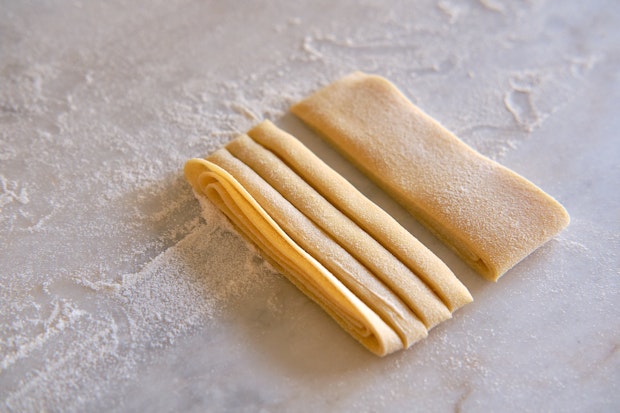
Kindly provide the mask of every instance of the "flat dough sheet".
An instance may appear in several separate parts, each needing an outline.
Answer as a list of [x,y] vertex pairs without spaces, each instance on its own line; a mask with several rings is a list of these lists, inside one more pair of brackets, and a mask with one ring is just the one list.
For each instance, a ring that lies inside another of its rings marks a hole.
[[[384,355],[409,346],[426,336],[429,328],[451,317],[451,312],[472,300],[468,291],[442,262],[383,211],[366,198],[298,141],[268,122],[264,122],[205,159],[193,159],[186,164],[185,175],[199,197],[206,196],[222,210],[247,238],[256,243],[266,256],[298,287],[321,306],[347,331],[375,354]],[[353,200],[367,206],[363,216],[358,216],[345,205]],[[409,265],[397,256],[407,254],[414,265]],[[327,199],[324,194],[333,192],[332,199]],[[342,187],[336,191],[330,191],[337,185]]]
[[409,101],[393,84],[381,77],[355,72],[314,93],[291,108],[293,113],[318,132],[389,193],[442,240],[451,247],[472,267],[489,280],[495,280],[569,224],[569,217],[565,209],[555,200],[526,179],[475,151]]

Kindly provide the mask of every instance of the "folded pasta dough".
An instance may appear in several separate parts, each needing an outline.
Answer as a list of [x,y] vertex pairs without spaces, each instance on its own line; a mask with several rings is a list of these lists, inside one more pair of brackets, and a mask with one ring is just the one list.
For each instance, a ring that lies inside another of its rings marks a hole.
[[292,112],[317,131],[390,194],[441,239],[451,247],[472,267],[488,279],[495,280],[568,225],[569,217],[565,209],[555,200],[526,179],[475,151],[414,105],[390,82],[378,76],[355,72],[314,93],[291,108]]
[[[266,121],[249,131],[253,137],[243,134],[205,160],[193,159],[186,164],[185,174],[198,196],[208,196],[230,219],[298,287],[317,302],[357,339],[374,353],[381,355],[410,346],[427,335],[427,330],[451,316],[451,312],[472,300],[468,291],[443,263],[382,210],[365,197],[294,138]],[[415,265],[410,265],[399,257],[408,252]],[[339,296],[328,294],[327,286],[340,292]],[[346,207],[353,202],[359,202],[363,209]],[[335,196],[324,196],[339,185]]]
[[275,156],[264,149],[246,136],[231,142],[227,147],[230,152],[254,170],[298,209],[373,273],[402,299],[424,323],[429,328],[451,317],[450,312],[440,299],[435,295],[431,289],[402,263],[368,234],[323,198]]
[[[216,151],[208,159],[229,171],[236,179],[260,205],[264,205],[265,211],[295,243],[321,264],[376,313],[397,333],[403,343],[403,347],[407,347],[427,335],[426,327],[401,299],[337,243],[311,221],[275,189],[266,182],[254,171],[240,160],[234,157],[227,149]],[[231,143],[227,148],[234,145],[239,140],[248,137],[242,136]]]

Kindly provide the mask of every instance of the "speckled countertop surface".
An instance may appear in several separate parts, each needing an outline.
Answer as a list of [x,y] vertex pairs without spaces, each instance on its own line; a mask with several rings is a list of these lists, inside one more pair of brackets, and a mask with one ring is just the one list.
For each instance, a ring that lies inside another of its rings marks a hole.
[[[596,411],[620,411],[620,280],[618,255],[620,228],[620,116],[620,4],[616,1],[470,1],[254,2],[180,1],[88,2],[60,1],[0,1],[0,411]],[[217,213],[202,213],[180,171],[186,159],[209,153],[264,118],[292,132],[396,218],[444,260],[471,291],[475,299],[411,349],[380,360],[366,351],[257,255]],[[526,176],[564,204],[573,218],[568,228],[493,284],[483,280],[287,112],[291,103],[354,69],[377,73],[395,82],[413,101],[479,151]]]

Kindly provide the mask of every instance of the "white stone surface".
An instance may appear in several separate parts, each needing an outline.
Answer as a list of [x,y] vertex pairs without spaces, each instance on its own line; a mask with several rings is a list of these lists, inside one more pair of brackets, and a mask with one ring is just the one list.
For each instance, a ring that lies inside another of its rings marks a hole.
[[[0,411],[471,411],[620,411],[620,275],[619,271],[620,171],[620,5],[617,1],[483,0],[260,2],[172,1],[93,2],[61,1],[0,1]],[[200,209],[180,173],[184,161],[206,154],[266,117],[299,137],[393,215],[442,258],[471,290],[475,300],[411,349],[380,360],[367,352],[257,255],[216,212],[200,219]],[[287,112],[291,103],[353,69],[377,73],[393,80],[412,100],[475,148],[521,173],[561,201],[572,215],[570,227],[495,283],[485,282]]]

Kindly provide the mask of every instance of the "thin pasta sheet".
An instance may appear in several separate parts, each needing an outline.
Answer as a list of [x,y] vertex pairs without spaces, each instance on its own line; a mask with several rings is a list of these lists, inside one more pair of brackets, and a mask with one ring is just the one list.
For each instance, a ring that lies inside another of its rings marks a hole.
[[325,138],[391,195],[484,277],[495,280],[567,226],[570,219],[565,209],[554,199],[525,178],[475,151],[408,100],[393,84],[382,77],[355,72],[323,88],[293,106],[291,111]]

